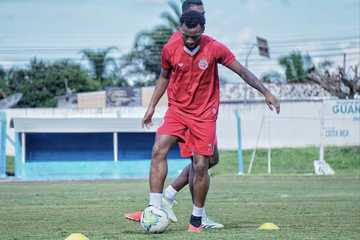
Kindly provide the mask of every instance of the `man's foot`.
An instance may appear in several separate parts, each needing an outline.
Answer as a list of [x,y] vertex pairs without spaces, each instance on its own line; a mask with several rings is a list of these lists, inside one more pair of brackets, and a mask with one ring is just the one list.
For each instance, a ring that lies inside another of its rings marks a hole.
[[173,204],[172,204],[165,198],[162,199],[163,210],[165,210],[165,211],[168,215],[169,219],[173,222],[177,222],[178,220],[172,208],[173,208]]
[[[174,206],[169,201],[164,198],[163,199],[162,201],[163,205],[163,210],[167,213],[169,218],[172,222],[176,222],[178,221],[176,216],[172,208]],[[125,218],[132,221],[139,222],[140,222],[142,211],[135,211],[137,212],[133,212],[125,214]]]
[[207,217],[203,217],[202,220],[202,227],[205,229],[219,229],[224,228],[224,225],[220,223],[218,223],[214,221]]
[[139,222],[140,222],[142,211],[138,211],[134,212],[125,214],[125,218],[132,221]]
[[196,227],[191,224],[189,224],[188,227],[188,232],[195,233],[201,233],[203,231],[203,227],[202,226]]

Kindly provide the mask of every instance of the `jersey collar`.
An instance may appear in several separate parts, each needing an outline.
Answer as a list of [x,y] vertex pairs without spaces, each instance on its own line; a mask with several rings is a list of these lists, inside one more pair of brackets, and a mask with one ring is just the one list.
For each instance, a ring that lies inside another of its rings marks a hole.
[[184,48],[185,53],[186,53],[191,56],[193,56],[197,54],[200,50],[200,45],[197,46],[197,47],[192,50],[188,49],[185,45]]

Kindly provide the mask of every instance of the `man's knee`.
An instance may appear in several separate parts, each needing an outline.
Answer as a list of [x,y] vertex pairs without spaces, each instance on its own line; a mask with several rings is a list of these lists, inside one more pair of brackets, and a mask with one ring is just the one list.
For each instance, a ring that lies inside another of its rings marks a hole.
[[200,158],[202,159],[197,159],[193,161],[193,169],[196,176],[201,177],[206,175],[208,171],[209,165],[209,158]]
[[214,155],[209,158],[209,168],[211,168],[218,164],[219,160],[219,155],[217,150],[216,148]]
[[167,148],[158,143],[155,143],[152,150],[152,158],[155,159],[164,159],[166,157],[167,153]]

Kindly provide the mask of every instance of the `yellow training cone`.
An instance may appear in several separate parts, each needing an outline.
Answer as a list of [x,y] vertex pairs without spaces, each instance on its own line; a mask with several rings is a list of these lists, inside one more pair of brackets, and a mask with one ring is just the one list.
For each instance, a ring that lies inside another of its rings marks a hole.
[[72,234],[67,238],[64,240],[89,240],[86,236],[80,233],[74,233]]
[[279,230],[279,227],[276,225],[272,223],[265,223],[261,225],[258,229],[259,230]]

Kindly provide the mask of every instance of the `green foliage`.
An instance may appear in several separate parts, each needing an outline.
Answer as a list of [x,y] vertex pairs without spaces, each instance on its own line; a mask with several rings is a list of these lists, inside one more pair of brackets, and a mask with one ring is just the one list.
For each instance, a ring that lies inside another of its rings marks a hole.
[[87,71],[82,68],[80,64],[74,63],[69,60],[62,60],[57,62],[51,63],[34,58],[30,62],[29,68],[24,69],[18,69],[14,68],[9,70],[8,75],[8,87],[12,93],[19,92],[23,94],[23,97],[17,106],[20,107],[56,107],[56,97],[66,94],[65,81],[67,81],[69,88],[76,92],[91,91],[100,89],[101,86],[92,81],[89,77]]
[[261,76],[261,78],[262,82],[267,83],[274,83],[278,84],[283,83],[286,81],[282,75],[282,74],[276,71],[269,71]]
[[172,31],[176,31],[180,24],[181,12],[179,4],[174,0],[170,0],[168,3],[169,6],[171,11],[166,11],[161,13],[161,17]]
[[148,80],[141,85],[154,85],[157,78],[160,74],[161,70],[161,54],[163,46],[167,41],[172,34],[172,30],[165,26],[156,26],[153,30],[149,31],[145,31],[141,32],[137,35],[133,50],[128,54],[123,57],[124,66],[127,70],[127,76],[140,76],[140,78]]
[[170,11],[166,11],[161,14],[161,18],[165,20],[164,24],[156,26],[151,30],[147,31],[142,31],[138,33],[135,39],[134,46],[130,53],[129,53],[122,58],[122,65],[126,70],[127,76],[133,77],[134,76],[138,79],[142,79],[142,81],[138,81],[134,84],[137,86],[143,86],[154,85],[161,71],[161,53],[163,47],[170,37],[177,29],[180,23],[180,19],[181,13],[179,5],[174,1],[169,1]]
[[10,92],[8,80],[8,73],[0,64],[0,99],[2,99],[6,97]]
[[91,68],[91,70],[95,79],[95,80],[99,81],[101,86],[105,85],[106,78],[105,74],[107,69],[110,65],[114,65],[112,66],[116,67],[116,62],[114,58],[109,56],[112,50],[113,51],[117,49],[116,47],[109,47],[105,49],[99,49],[95,50],[91,49],[85,49],[80,52],[83,56],[88,62]]
[[311,58],[306,58],[300,53],[302,52],[293,52],[286,56],[282,57],[279,59],[279,63],[285,70],[285,74],[287,82],[292,83],[302,83],[307,81],[307,76],[306,65],[309,60],[311,60]]

